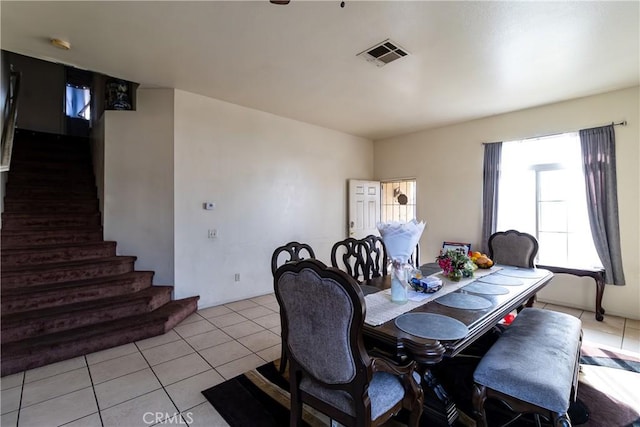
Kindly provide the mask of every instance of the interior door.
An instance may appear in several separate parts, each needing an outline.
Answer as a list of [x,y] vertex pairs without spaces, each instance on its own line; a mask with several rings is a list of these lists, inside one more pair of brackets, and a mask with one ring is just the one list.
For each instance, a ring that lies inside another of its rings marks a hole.
[[349,182],[349,204],[348,233],[349,237],[360,239],[370,234],[379,235],[376,225],[380,220],[381,210],[381,183],[378,181],[368,181],[351,179]]

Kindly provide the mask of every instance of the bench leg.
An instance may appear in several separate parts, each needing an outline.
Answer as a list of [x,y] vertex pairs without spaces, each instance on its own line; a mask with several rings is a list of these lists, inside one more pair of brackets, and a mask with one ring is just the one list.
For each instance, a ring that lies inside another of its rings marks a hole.
[[478,384],[474,384],[473,388],[472,401],[473,409],[477,427],[488,427],[486,415],[485,411],[484,406],[486,399],[486,387]]

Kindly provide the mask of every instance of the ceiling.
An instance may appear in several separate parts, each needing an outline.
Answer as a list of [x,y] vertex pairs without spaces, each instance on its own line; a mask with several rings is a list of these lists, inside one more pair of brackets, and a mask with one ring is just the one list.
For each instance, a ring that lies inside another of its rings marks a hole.
[[[343,9],[338,0],[315,1],[293,0],[285,6],[262,1],[198,1],[60,2],[2,1],[0,5],[1,23],[1,49],[67,64],[140,83],[144,87],[169,87],[191,92],[375,140],[416,131],[638,85],[640,76],[640,2],[513,2],[347,1]],[[355,55],[389,37],[410,54],[380,68]],[[53,36],[71,42],[70,51],[59,50],[48,42]]]

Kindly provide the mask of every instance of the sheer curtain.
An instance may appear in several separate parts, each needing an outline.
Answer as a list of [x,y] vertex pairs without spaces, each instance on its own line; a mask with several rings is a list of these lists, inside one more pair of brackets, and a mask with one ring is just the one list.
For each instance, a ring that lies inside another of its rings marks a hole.
[[498,193],[500,170],[502,142],[488,143],[484,145],[484,160],[483,183],[483,213],[481,243],[482,252],[488,253],[488,239],[496,230],[498,202]]
[[592,235],[597,252],[606,271],[605,276],[607,283],[612,283],[616,285],[625,285],[621,254],[617,196],[615,145],[615,135],[613,125],[582,130],[579,133],[582,152],[583,168],[586,186],[587,206]]

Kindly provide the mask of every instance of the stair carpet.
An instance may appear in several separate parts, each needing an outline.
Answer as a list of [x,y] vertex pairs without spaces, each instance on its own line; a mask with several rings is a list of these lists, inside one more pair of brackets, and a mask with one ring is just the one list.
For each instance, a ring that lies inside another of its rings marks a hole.
[[91,163],[88,138],[68,137],[18,130],[15,137],[12,162],[6,186],[0,245],[1,321],[1,376],[165,333],[197,309],[198,296],[172,301],[173,286],[152,286],[153,271],[135,271],[136,256],[120,256],[116,254],[116,242],[103,240],[97,194]]

